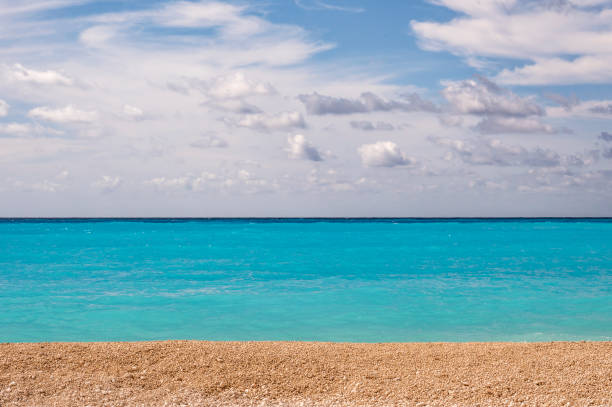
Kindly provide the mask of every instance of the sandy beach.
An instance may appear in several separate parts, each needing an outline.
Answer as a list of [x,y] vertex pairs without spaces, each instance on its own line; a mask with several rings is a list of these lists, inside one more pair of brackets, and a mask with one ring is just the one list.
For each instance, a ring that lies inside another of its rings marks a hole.
[[226,342],[169,341],[130,343],[53,343],[0,345],[0,406],[178,406],[182,405],[223,406],[452,406],[562,406],[612,406],[612,342],[497,343],[353,344],[287,342]]

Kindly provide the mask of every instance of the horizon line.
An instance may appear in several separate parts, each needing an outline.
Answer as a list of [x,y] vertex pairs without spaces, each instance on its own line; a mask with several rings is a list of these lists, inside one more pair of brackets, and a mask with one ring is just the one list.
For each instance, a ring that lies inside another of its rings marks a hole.
[[169,216],[148,216],[144,217],[124,216],[104,216],[48,217],[28,216],[4,217],[0,216],[0,221],[39,220],[51,220],[55,221],[70,220],[295,220],[584,220],[612,220],[612,216],[486,216],[482,217],[478,216],[398,216],[351,216],[347,217],[311,216],[302,217],[298,216],[277,217],[271,216],[210,216],[212,217],[188,216],[175,217]]

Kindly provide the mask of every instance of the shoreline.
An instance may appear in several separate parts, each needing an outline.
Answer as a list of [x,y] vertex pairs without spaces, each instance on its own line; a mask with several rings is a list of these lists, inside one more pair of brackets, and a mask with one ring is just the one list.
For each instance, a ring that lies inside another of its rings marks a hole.
[[163,341],[159,342],[0,343],[0,406],[42,406],[125,405],[169,406],[188,405],[217,406],[350,406],[413,406],[422,405],[439,406],[576,405],[612,406],[612,342],[596,341],[564,342],[381,343]]

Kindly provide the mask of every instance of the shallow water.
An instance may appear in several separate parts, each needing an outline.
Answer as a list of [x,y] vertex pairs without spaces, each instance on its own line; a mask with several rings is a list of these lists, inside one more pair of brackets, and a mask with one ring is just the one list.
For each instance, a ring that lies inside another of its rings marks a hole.
[[398,341],[501,341],[612,340],[612,220],[419,220],[401,219],[375,220],[161,220],[74,220],[70,221],[0,220],[0,341],[84,341],[186,339],[229,340],[299,340],[379,342]]

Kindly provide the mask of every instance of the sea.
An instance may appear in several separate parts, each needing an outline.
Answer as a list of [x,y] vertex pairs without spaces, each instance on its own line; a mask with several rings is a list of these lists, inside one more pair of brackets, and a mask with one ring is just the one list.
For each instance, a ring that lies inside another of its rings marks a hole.
[[234,341],[430,342],[612,340],[612,219],[379,219],[0,219],[0,342],[192,340]]

